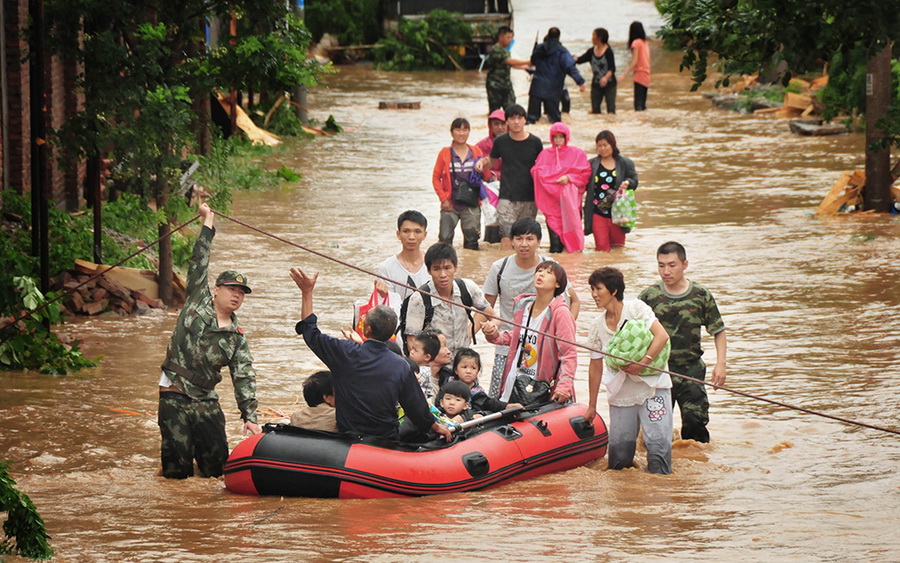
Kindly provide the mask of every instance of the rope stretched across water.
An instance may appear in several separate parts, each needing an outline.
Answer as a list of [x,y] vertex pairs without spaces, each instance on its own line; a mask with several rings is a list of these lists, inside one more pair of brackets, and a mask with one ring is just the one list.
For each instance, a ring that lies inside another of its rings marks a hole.
[[[61,300],[73,293],[85,285],[99,278],[111,270],[123,264],[127,261],[151,248],[166,238],[179,231],[200,217],[199,214],[188,220],[157,239],[132,253],[116,263],[95,274],[84,281],[62,293],[54,298],[45,302],[36,308],[26,311],[23,315],[6,321],[0,328],[0,332],[27,318],[31,318],[35,314],[45,309],[52,304]],[[9,338],[2,340],[2,342],[6,342]]]
[[[482,315],[556,340],[595,353],[625,361],[630,363],[631,360],[606,352],[538,330],[534,330],[522,325],[479,310],[426,291],[416,287],[401,283],[387,277],[305,246],[246,223],[240,220],[217,211],[213,210],[217,215],[253,231],[304,251],[367,275],[442,301],[450,305],[462,308],[473,313]],[[900,435],[900,430],[888,428],[849,419],[803,407],[767,398],[724,386],[716,386],[709,382],[655,367],[647,364],[639,364],[647,368],[718,389],[752,399],[789,409],[829,419],[848,424],[893,434]]]

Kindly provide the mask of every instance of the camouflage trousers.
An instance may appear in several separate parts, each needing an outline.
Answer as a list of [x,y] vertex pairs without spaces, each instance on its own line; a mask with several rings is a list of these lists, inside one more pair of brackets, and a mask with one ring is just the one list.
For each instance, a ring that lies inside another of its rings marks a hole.
[[490,87],[486,87],[489,106],[489,113],[497,109],[504,109],[516,103],[516,97],[512,88],[502,87]]
[[224,414],[217,400],[198,401],[178,392],[165,391],[160,393],[158,413],[158,423],[161,434],[161,455],[163,476],[167,478],[184,479],[194,475],[193,461],[196,459],[201,477],[218,477],[222,475],[228,454]]
[[[677,403],[680,409],[682,421],[681,438],[706,443],[710,440],[709,432],[706,427],[709,421],[709,403],[705,385],[674,376],[672,377],[673,385],[672,392],[673,406]],[[705,382],[706,366],[702,359],[698,359],[697,361],[686,366],[669,365],[669,370],[674,373],[679,373]]]

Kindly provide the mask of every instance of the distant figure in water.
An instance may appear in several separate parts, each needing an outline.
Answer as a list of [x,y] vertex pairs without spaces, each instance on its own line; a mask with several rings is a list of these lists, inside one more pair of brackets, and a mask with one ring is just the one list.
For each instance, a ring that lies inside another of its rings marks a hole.
[[511,80],[511,68],[525,69],[529,67],[529,61],[519,60],[511,58],[509,49],[514,37],[514,31],[507,26],[501,26],[498,30],[496,43],[489,52],[483,64],[483,69],[487,71],[486,84],[487,95],[489,106],[489,113],[506,108],[516,103],[516,98]]
[[616,69],[614,53],[609,43],[609,32],[603,28],[598,28],[593,31],[592,38],[593,46],[589,49],[576,60],[576,64],[590,63],[593,75],[591,86],[591,105],[593,114],[600,114],[602,103],[605,99],[608,113],[616,114],[616,98],[617,88]]
[[585,88],[585,81],[577,69],[574,59],[570,53],[560,42],[560,30],[552,26],[545,37],[544,41],[534,47],[531,57],[531,62],[535,68],[529,93],[527,124],[535,123],[541,118],[541,105],[548,115],[550,123],[561,122],[560,103],[562,99],[566,75],[571,76],[579,86],[582,93]]
[[633,72],[634,88],[634,111],[646,111],[647,96],[650,85],[650,52],[642,22],[635,21],[630,25],[628,46],[632,53],[632,59],[629,65],[618,78],[619,81],[623,80],[629,73]]
[[621,247],[625,245],[625,237],[627,230],[613,223],[611,217],[611,207],[616,197],[621,197],[625,190],[635,190],[638,186],[638,178],[634,164],[630,159],[620,154],[614,134],[607,129],[599,133],[596,138],[597,156],[590,160],[590,180],[586,191],[583,217],[585,235],[593,234],[596,251],[609,252],[612,247]]

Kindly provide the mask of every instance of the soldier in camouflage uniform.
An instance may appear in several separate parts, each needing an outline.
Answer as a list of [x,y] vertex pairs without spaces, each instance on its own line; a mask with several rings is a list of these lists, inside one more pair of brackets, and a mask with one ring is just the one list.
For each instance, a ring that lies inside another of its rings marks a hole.
[[228,451],[225,429],[225,419],[214,388],[222,380],[220,369],[228,365],[233,383],[235,396],[244,424],[244,431],[256,434],[261,430],[257,423],[256,376],[248,343],[234,313],[251,290],[246,276],[234,271],[225,271],[218,278],[212,292],[208,286],[208,268],[210,248],[215,232],[213,228],[214,214],[207,204],[202,204],[199,211],[204,223],[194,247],[188,275],[186,304],[180,314],[169,344],[159,383],[160,391],[158,421],[161,433],[161,454],[163,475],[167,478],[186,478],[194,475],[193,460],[196,459],[202,477],[217,477],[222,475]]
[[[657,253],[659,271],[662,281],[647,288],[638,297],[649,305],[672,339],[669,371],[705,381],[706,365],[702,359],[701,336],[701,327],[705,326],[708,333],[713,335],[716,352],[716,364],[713,371],[712,382],[715,386],[724,385],[726,374],[726,338],[725,327],[713,296],[707,289],[685,277],[684,272],[688,266],[685,248],[678,242],[667,242],[660,246]],[[707,429],[709,404],[705,386],[696,382],[673,376],[672,398],[680,407],[682,418],[681,438],[709,442],[709,433]]]
[[492,47],[483,64],[483,68],[487,71],[486,87],[490,113],[498,109],[504,109],[511,105],[515,104],[516,99],[512,85],[510,71],[513,67],[523,69],[529,68],[530,62],[511,58],[508,48],[512,41],[514,33],[508,26],[503,26],[498,29],[497,43]]

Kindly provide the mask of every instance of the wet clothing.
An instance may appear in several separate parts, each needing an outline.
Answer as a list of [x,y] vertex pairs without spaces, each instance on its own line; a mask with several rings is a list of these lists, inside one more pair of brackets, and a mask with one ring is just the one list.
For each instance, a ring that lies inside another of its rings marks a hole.
[[656,389],[655,394],[638,405],[622,407],[610,405],[608,456],[608,468],[615,470],[632,467],[639,431],[643,429],[643,440],[647,450],[647,473],[671,474],[673,416],[670,389]]
[[451,200],[457,206],[456,202],[452,198],[455,192],[455,183],[458,175],[465,175],[466,179],[474,168],[475,162],[483,156],[481,150],[472,145],[467,145],[469,152],[465,160],[460,160],[451,147],[443,147],[439,153],[434,165],[432,179],[433,187],[441,202]]
[[435,422],[421,389],[405,359],[389,350],[384,342],[370,339],[360,344],[347,340],[334,338],[321,333],[317,325],[317,317],[313,314],[297,323],[296,330],[319,359],[323,361],[332,373],[335,401],[337,427],[339,431],[378,436],[389,439],[399,439],[399,426],[396,407],[399,403],[407,416],[422,431],[428,431]]
[[634,87],[634,107],[635,111],[642,111],[646,110],[646,103],[648,90],[650,86],[650,54],[649,45],[645,39],[636,39],[629,45],[636,62],[633,73]]
[[[412,287],[418,287],[427,282],[431,277],[423,263],[422,267],[415,273],[409,272],[399,261],[395,256],[391,256],[380,264],[376,270],[379,275]],[[388,286],[388,291],[398,294],[401,302],[414,291],[396,284],[397,283],[386,282]]]
[[514,202],[534,202],[534,189],[533,180],[530,172],[538,156],[543,149],[543,144],[537,136],[529,133],[526,139],[519,141],[512,139],[506,132],[495,139],[490,155],[491,159],[502,158],[504,163],[499,196],[501,200],[506,200]]
[[[472,330],[468,311],[462,307],[451,305],[440,299],[431,299],[433,313],[430,325],[424,327],[426,313],[421,293],[417,292],[410,297],[408,301],[405,334],[415,336],[425,329],[431,327],[441,330],[447,340],[447,346],[453,354],[458,348],[472,346]],[[472,301],[472,307],[482,311],[489,306],[480,288],[472,280],[457,278],[464,283]],[[451,301],[455,303],[464,304],[458,285],[454,279]],[[424,289],[430,293],[437,294],[432,280],[425,284]],[[436,388],[441,389],[439,384]]]
[[[576,64],[590,63],[593,75],[591,86],[591,93],[592,113],[597,114],[601,113],[601,103],[605,98],[608,113],[614,114],[616,112],[615,103],[617,84],[615,58],[612,48],[608,44],[605,51],[599,58],[595,55],[593,46],[576,60]],[[611,74],[605,86],[600,86],[600,81],[607,73]]]
[[[563,296],[558,294],[544,311],[539,328],[541,332],[556,336],[560,339],[546,337],[538,334],[532,349],[536,363],[536,380],[550,382],[553,392],[559,391],[575,400],[574,381],[577,365],[577,349],[571,342],[575,342],[575,322]],[[535,300],[535,294],[524,294],[516,298],[514,308],[514,322],[519,325],[526,326]],[[515,326],[509,331],[501,331],[490,341],[495,344],[509,346],[519,343],[522,330],[519,326]],[[518,366],[508,356],[498,395],[502,400],[510,396],[511,390],[507,382]]]
[[[503,109],[492,110],[488,117],[488,136],[478,142],[475,146],[480,149],[483,155],[490,155],[496,137],[491,126],[491,120],[498,120],[506,123],[505,112]],[[502,176],[502,159],[497,159],[489,173],[485,174],[485,178],[489,180],[493,177],[493,179],[500,180]]]
[[[577,147],[569,145],[570,133],[568,126],[563,123],[554,123],[550,129],[551,145],[539,154],[531,171],[535,188],[535,201],[538,208],[545,216],[548,230],[559,238],[559,242],[570,253],[583,251],[584,247],[584,235],[581,220],[582,199],[591,174],[591,167],[584,151]],[[566,141],[562,148],[552,144],[552,137],[557,134],[564,134]],[[558,184],[557,180],[564,175],[568,177],[569,183],[564,185]]]
[[566,75],[571,76],[579,86],[586,83],[575,65],[574,59],[567,49],[556,38],[549,38],[534,47],[531,57],[531,62],[535,68],[529,93],[529,100],[527,121],[533,123],[539,120],[541,116],[540,107],[542,102],[552,124],[561,120],[559,106],[563,91]]
[[[708,333],[713,336],[726,329],[713,295],[706,288],[692,281],[687,291],[681,295],[672,295],[666,291],[664,283],[660,281],[644,290],[638,297],[651,307],[670,337],[672,346],[669,362],[670,371],[705,381],[706,366],[702,359],[701,328],[705,326]],[[709,404],[705,385],[673,376],[673,398],[678,404],[682,414],[682,438],[708,442],[709,436],[706,426],[709,420],[708,411]]]
[[[634,190],[639,186],[638,177],[632,160],[621,155],[614,156],[615,164],[615,170],[607,170],[602,164],[600,155],[590,159],[591,172],[585,195],[583,212],[584,230],[585,235],[595,234],[595,244],[598,251],[608,252],[611,246],[624,246],[625,232],[618,226],[609,221],[595,222],[595,214],[607,220],[611,219],[611,207],[622,181],[629,180],[627,189]],[[606,229],[594,234],[594,228],[595,224]]]
[[225,418],[218,401],[214,399],[196,400],[184,394],[172,391],[163,391],[159,396],[158,419],[161,435],[161,455],[163,476],[167,478],[182,479],[192,477],[194,473],[193,461],[196,459],[200,475],[205,478],[221,476],[224,472],[224,464],[229,452],[225,430]]
[[[231,314],[231,326],[219,327],[208,282],[209,255],[215,230],[203,225],[195,243],[188,273],[186,302],[179,316],[168,346],[166,359],[162,366],[160,385],[164,387],[174,386],[184,394],[172,391],[160,393],[158,420],[162,437],[161,452],[164,477],[183,478],[193,475],[192,459],[196,458],[200,466],[202,456],[201,476],[221,476],[228,453],[227,443],[222,449],[221,445],[225,440],[225,424],[215,387],[222,379],[220,372],[222,367],[228,366],[234,389],[234,395],[244,421],[257,422],[256,376],[248,343],[235,314]],[[180,395],[177,400],[169,394]]]
[[494,44],[490,50],[483,64],[483,69],[487,71],[486,86],[489,108],[489,113],[499,109],[504,109],[515,103],[516,99],[511,79],[511,66],[505,62],[510,58],[510,51],[498,44]]
[[293,413],[290,418],[290,425],[313,430],[332,432],[337,432],[336,413],[336,409],[327,403],[323,402],[314,407],[308,405]]

